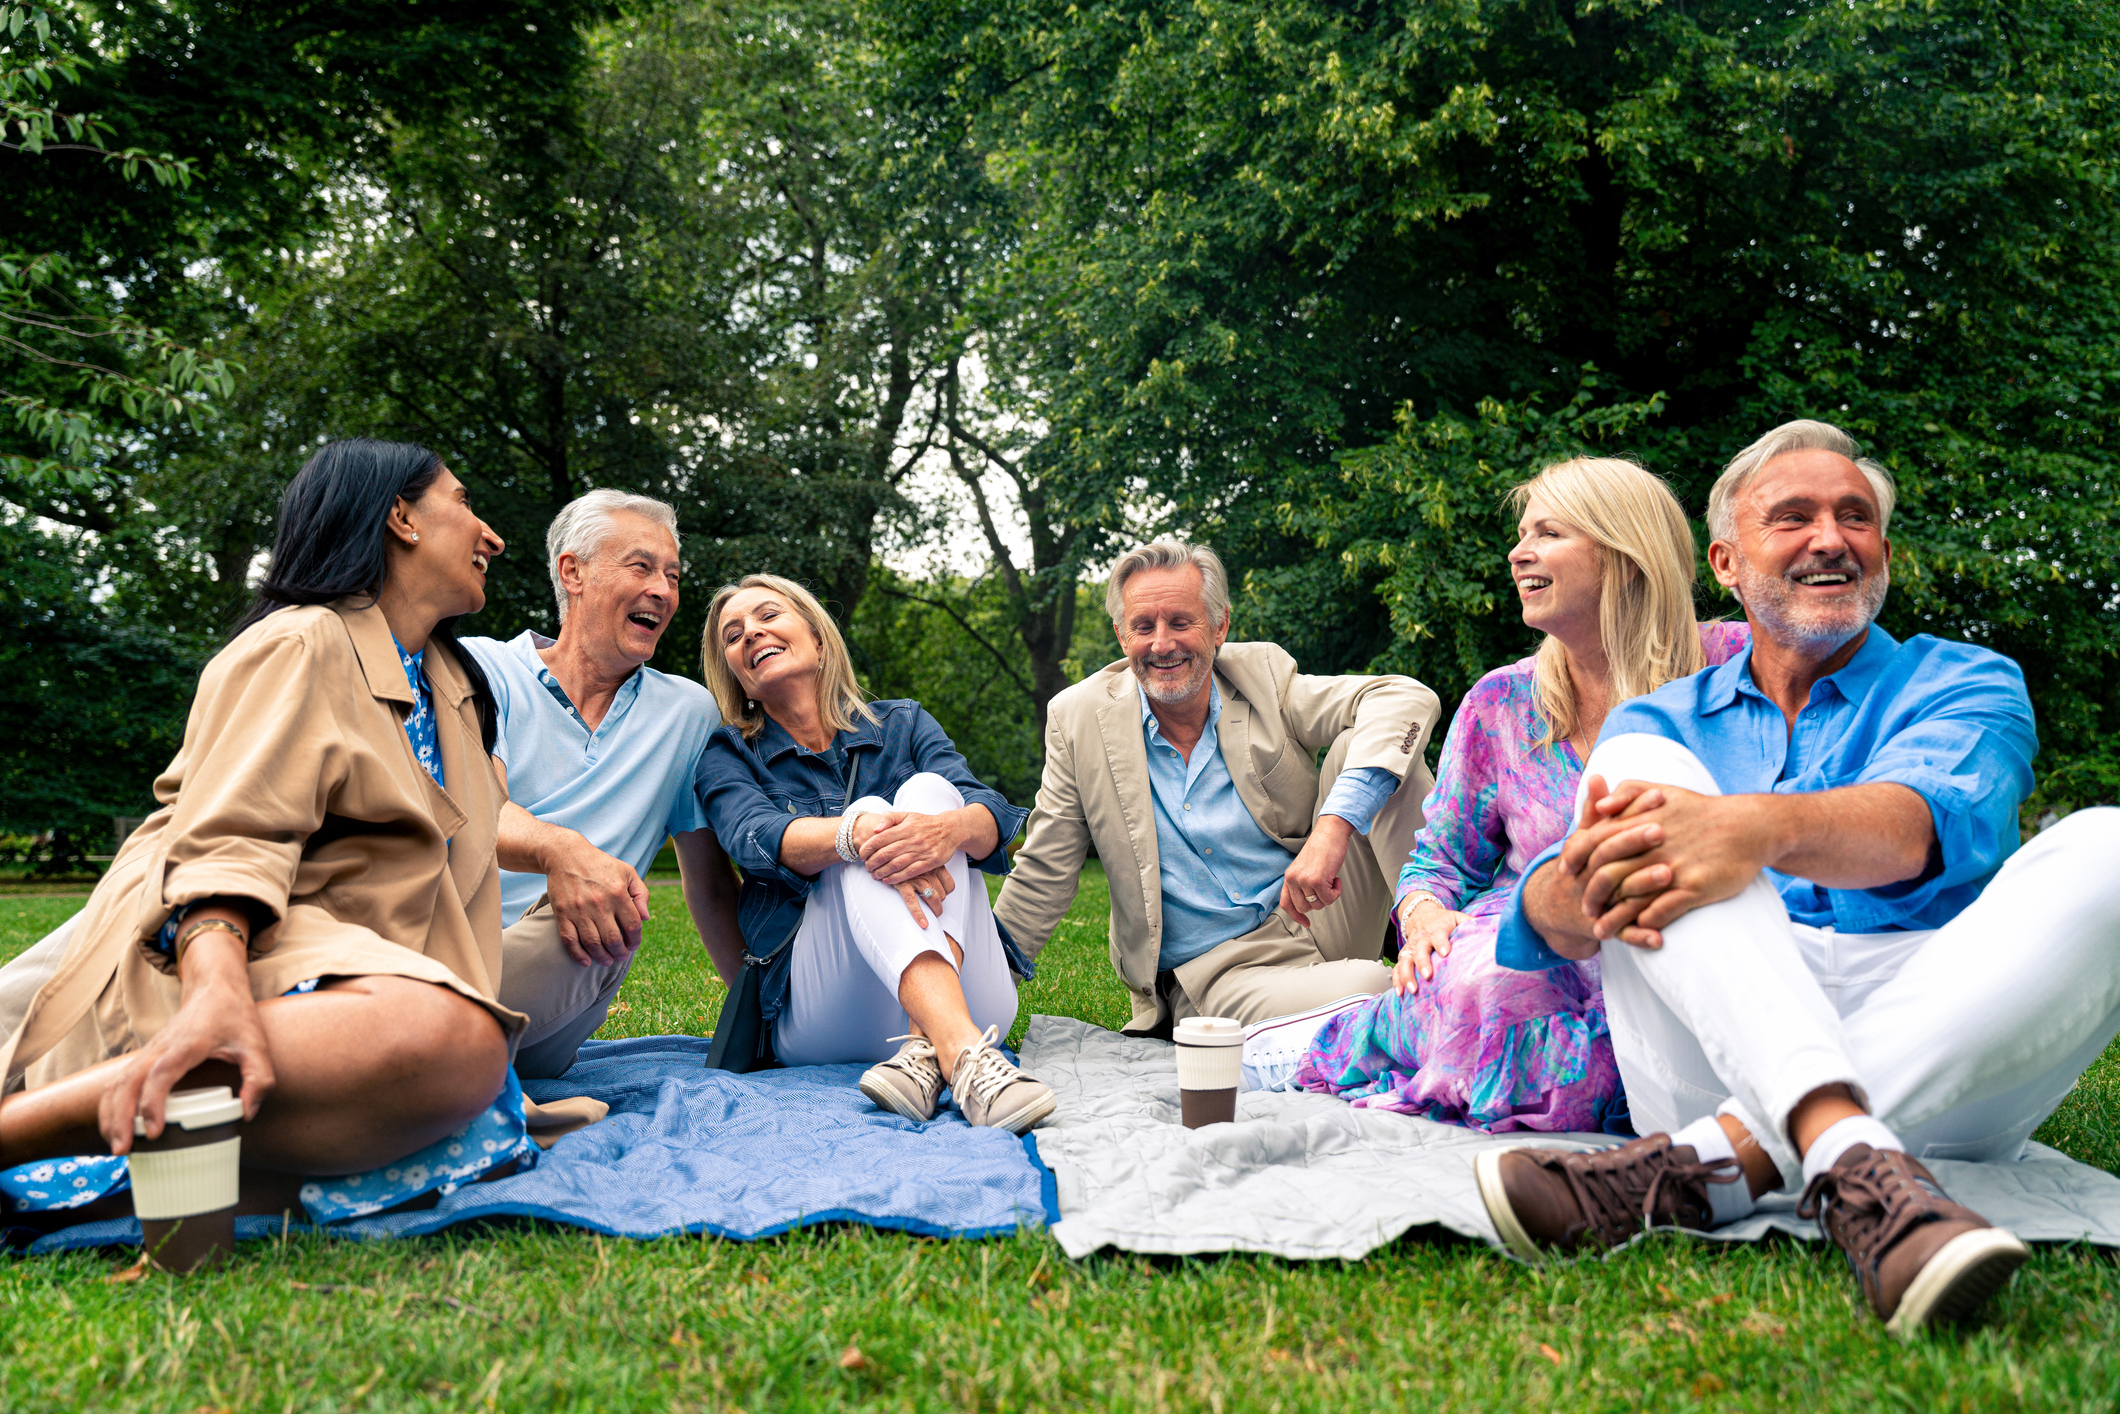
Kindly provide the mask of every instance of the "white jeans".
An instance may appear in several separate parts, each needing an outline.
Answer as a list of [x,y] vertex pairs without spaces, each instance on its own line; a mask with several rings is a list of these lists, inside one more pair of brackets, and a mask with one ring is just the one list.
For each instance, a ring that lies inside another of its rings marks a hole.
[[[2073,813],[2016,852],[1974,903],[1941,929],[1860,936],[1795,924],[1764,875],[1730,900],[1696,910],[1663,930],[1664,947],[1651,951],[1608,940],[1601,951],[1604,992],[1616,1056],[1638,1133],[1668,1132],[1708,1114],[1729,1113],[1743,1120],[1778,1164],[1786,1184],[1801,1186],[1801,1167],[1785,1129],[1795,1104],[1821,1085],[1849,1083],[1914,1156],[2010,1162],[2120,1029],[2120,809],[2098,808]],[[1583,775],[1669,784],[1710,796],[1722,793],[1698,758],[1674,741],[1644,734],[1627,734],[1599,743]]]
[[[878,883],[858,864],[834,864],[823,871],[807,899],[801,924],[791,944],[789,1001],[775,1028],[776,1057],[789,1066],[882,1060],[896,1051],[889,1038],[907,1033],[909,1020],[897,997],[903,972],[919,956],[932,952],[956,967],[973,1023],[1007,1032],[1017,1014],[1017,998],[983,880],[961,852],[947,866],[956,887],[924,930],[915,923],[896,888]],[[923,772],[906,781],[892,802],[865,796],[848,808],[863,811],[905,810],[931,815],[962,808],[965,800],[955,786],[939,775]],[[944,935],[957,941],[965,954],[959,965]]]

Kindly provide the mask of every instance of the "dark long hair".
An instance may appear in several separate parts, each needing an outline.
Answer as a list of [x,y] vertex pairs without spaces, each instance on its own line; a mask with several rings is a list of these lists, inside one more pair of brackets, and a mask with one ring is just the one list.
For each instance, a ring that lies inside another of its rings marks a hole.
[[[350,596],[378,594],[387,574],[387,517],[397,498],[416,503],[435,482],[444,466],[440,455],[417,444],[357,438],[328,443],[310,458],[283,493],[269,570],[231,632],[231,639],[280,608],[328,603]],[[457,617],[439,621],[430,640],[445,643],[471,686],[485,750],[492,752],[497,738],[497,723],[490,686],[476,657],[456,644]]]

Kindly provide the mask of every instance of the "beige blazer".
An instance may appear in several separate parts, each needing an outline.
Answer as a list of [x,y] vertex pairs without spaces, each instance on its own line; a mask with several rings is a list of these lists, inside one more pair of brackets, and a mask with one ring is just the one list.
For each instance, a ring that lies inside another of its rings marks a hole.
[[[1075,899],[1082,863],[1092,842],[1105,866],[1111,893],[1110,948],[1113,964],[1138,1000],[1153,989],[1161,938],[1160,865],[1138,687],[1126,661],[1120,659],[1055,697],[1049,707],[1043,776],[1022,848],[994,909],[1019,946],[1034,958]],[[1298,851],[1313,827],[1319,787],[1318,755],[1347,736],[1343,769],[1382,767],[1405,782],[1412,772],[1423,794],[1431,783],[1421,751],[1441,712],[1436,693],[1407,676],[1315,676],[1299,674],[1292,656],[1275,644],[1228,642],[1217,654],[1215,673],[1224,699],[1217,737],[1238,794],[1262,829],[1289,850]]]
[[469,683],[448,650],[434,646],[425,657],[447,790],[437,787],[414,755],[404,726],[415,699],[380,610],[351,598],[331,605],[285,608],[246,630],[209,661],[201,676],[179,753],[153,787],[162,806],[129,837],[79,918],[66,954],[14,1034],[0,1042],[0,1078],[32,1089],[144,1044],[168,1022],[181,997],[170,965],[147,946],[174,907],[218,894],[254,899],[273,920],[252,939],[251,984],[261,1001],[316,976],[394,974],[442,984],[489,1007],[514,1039],[527,1020],[496,1003],[501,958],[500,889],[495,855],[498,813],[507,795],[481,740]]

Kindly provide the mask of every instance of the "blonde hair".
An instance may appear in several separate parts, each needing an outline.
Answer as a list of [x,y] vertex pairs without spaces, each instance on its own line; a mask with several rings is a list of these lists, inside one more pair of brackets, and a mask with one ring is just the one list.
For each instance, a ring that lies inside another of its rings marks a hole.
[[1773,428],[1732,457],[1710,491],[1706,518],[1712,539],[1736,544],[1736,500],[1753,476],[1774,458],[1798,450],[1825,450],[1848,458],[1867,477],[1877,502],[1879,531],[1886,530],[1896,505],[1896,487],[1886,467],[1862,454],[1861,444],[1841,428],[1817,420],[1798,419]]
[[763,730],[767,717],[762,706],[748,698],[727,662],[720,640],[721,617],[730,599],[744,589],[763,588],[780,595],[806,623],[819,647],[819,710],[823,723],[833,734],[853,727],[857,718],[873,723],[879,721],[857,679],[842,635],[817,598],[799,584],[774,574],[751,574],[714,592],[702,638],[702,672],[725,722],[738,726],[746,741],[755,740]]
[[[1510,500],[1520,515],[1534,496],[1597,544],[1603,573],[1599,617],[1600,638],[1607,659],[1611,690],[1608,708],[1705,667],[1694,610],[1695,544],[1691,526],[1677,499],[1662,480],[1630,460],[1579,456],[1550,466],[1512,490]],[[1561,641],[1548,634],[1538,650],[1534,677],[1536,701],[1547,726],[1538,745],[1551,745],[1572,737],[1581,724],[1578,704]]]

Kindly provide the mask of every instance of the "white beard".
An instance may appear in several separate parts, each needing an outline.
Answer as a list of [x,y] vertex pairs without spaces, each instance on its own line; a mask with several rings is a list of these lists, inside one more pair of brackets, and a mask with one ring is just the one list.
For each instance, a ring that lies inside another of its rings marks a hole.
[[[1829,568],[1856,573],[1861,594],[1857,600],[1824,605],[1799,600],[1790,575],[1761,574],[1740,552],[1737,558],[1738,583],[1737,596],[1745,609],[1777,643],[1829,651],[1857,637],[1875,620],[1886,599],[1889,587],[1889,570],[1870,575],[1853,564],[1832,563]],[[1814,564],[1798,568],[1791,574],[1814,573],[1828,567]]]
[[1194,671],[1180,687],[1174,688],[1153,683],[1141,664],[1133,664],[1133,671],[1144,692],[1152,701],[1168,705],[1175,705],[1191,700],[1203,687],[1212,673],[1214,657],[1211,652],[1203,657],[1196,656],[1193,663]]

